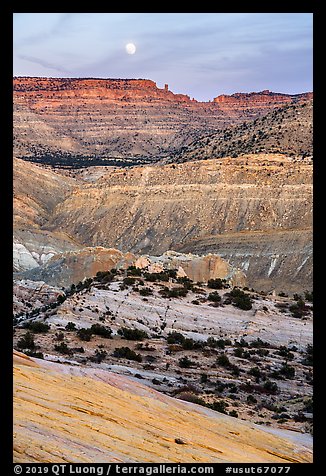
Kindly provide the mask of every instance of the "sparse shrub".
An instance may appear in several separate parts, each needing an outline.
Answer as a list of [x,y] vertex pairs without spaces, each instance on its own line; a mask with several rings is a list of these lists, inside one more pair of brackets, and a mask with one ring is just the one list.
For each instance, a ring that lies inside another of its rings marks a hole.
[[129,360],[133,360],[139,362],[143,361],[142,360],[142,356],[141,355],[136,353],[128,347],[119,347],[121,348],[116,348],[113,353],[113,356],[119,358],[124,358]]
[[61,304],[65,301],[67,297],[66,296],[61,294],[62,295],[60,295],[57,297],[57,301],[60,305]]
[[73,354],[72,349],[69,348],[65,342],[60,342],[60,344],[56,344],[53,349],[60,353],[66,355],[71,355]]
[[241,290],[240,289],[235,287],[229,294],[232,300],[232,304],[236,307],[237,307],[243,310],[248,310],[252,309],[252,300],[249,295],[245,293]]
[[207,299],[210,301],[215,302],[219,302],[221,301],[221,297],[216,290],[215,292],[213,292],[209,294]]
[[217,357],[217,361],[216,361],[218,365],[225,367],[229,367],[231,364],[227,355],[226,354],[222,354]]
[[90,341],[92,336],[92,332],[91,329],[81,328],[77,331],[77,335],[81,340],[86,341]]
[[191,392],[184,391],[179,393],[178,394],[177,398],[181,400],[197,404],[201,405],[206,406],[206,404],[204,400]]
[[100,363],[106,358],[107,354],[107,352],[106,351],[101,349],[102,350],[96,349],[94,355],[90,357],[90,360],[93,362]]
[[230,405],[229,404],[223,400],[217,400],[212,403],[206,405],[208,406],[208,407],[214,410],[222,413],[227,414],[226,408]]
[[207,283],[207,287],[211,288],[212,289],[223,289],[225,285],[225,280],[223,280],[219,278],[214,278],[216,279],[209,279]]
[[192,361],[186,356],[179,359],[178,364],[181,368],[188,368],[192,367],[197,364],[196,363]]
[[76,329],[76,324],[70,321],[69,321],[65,327],[66,330],[69,331],[75,331]]
[[123,327],[119,329],[118,329],[117,333],[127,340],[133,340],[137,341],[142,340],[146,338],[148,338],[148,334],[145,331],[137,329],[134,329]]
[[92,334],[100,336],[106,338],[111,338],[112,331],[111,328],[106,327],[100,324],[93,324],[90,329]]
[[305,357],[302,361],[303,364],[309,366],[313,366],[313,346],[310,344],[308,344],[306,348],[306,352]]
[[185,338],[181,333],[173,331],[173,332],[168,334],[167,339],[167,343],[170,344],[178,344],[182,345],[185,339]]
[[153,290],[151,288],[147,287],[142,287],[144,288],[139,289],[139,294],[142,296],[146,296],[151,295],[153,294]]
[[295,368],[291,366],[290,366],[286,363],[284,363],[279,371],[279,372],[282,376],[283,374],[285,378],[293,379],[295,375]]
[[268,380],[264,383],[263,387],[266,392],[274,394],[278,392],[278,387],[276,383],[269,380]]
[[276,354],[289,360],[293,360],[294,356],[294,354],[285,346],[280,346],[279,350]]
[[50,327],[49,325],[43,322],[39,321],[34,321],[36,322],[31,322],[27,323],[24,327],[30,330],[31,332],[36,333],[46,333],[49,331]]
[[25,335],[20,338],[17,343],[17,347],[20,349],[30,349],[32,350],[36,348],[36,347],[33,334],[29,331],[28,330]]
[[132,265],[127,268],[127,275],[130,276],[140,276],[142,275],[142,271],[141,269],[136,267],[137,266]]

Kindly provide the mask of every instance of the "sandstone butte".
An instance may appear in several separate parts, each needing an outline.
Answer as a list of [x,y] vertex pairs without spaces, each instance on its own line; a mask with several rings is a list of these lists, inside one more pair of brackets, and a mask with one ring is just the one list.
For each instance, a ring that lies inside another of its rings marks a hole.
[[[262,463],[306,463],[312,461],[312,451],[308,444],[296,442],[290,437],[279,436],[266,429],[193,404],[173,399],[146,387],[131,379],[101,370],[81,368],[34,359],[14,351],[14,463],[47,463],[144,462],[217,463],[221,462]],[[176,439],[182,440],[183,444],[176,444]]]
[[293,95],[277,93],[267,91],[219,96],[208,102],[199,102],[184,94],[174,94],[167,86],[159,88],[154,81],[146,79],[47,78],[35,77],[15,77],[13,86],[14,108],[14,150],[16,156],[61,152],[106,157],[150,157],[154,159],[190,143],[196,138],[212,133],[221,128],[263,115],[271,110],[293,102],[306,101],[312,97],[312,92]]

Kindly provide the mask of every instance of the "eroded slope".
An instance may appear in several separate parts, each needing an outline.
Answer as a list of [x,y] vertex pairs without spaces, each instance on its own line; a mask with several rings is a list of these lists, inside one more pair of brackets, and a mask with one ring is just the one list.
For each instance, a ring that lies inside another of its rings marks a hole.
[[[283,462],[311,462],[312,457],[310,448],[292,442],[288,439],[275,436],[252,424],[237,421],[233,418],[188,403],[177,401],[152,390],[130,379],[100,370],[96,371],[40,361],[14,352],[14,462],[76,462],[81,463],[110,462]],[[175,439],[180,439],[184,444],[177,444]]]

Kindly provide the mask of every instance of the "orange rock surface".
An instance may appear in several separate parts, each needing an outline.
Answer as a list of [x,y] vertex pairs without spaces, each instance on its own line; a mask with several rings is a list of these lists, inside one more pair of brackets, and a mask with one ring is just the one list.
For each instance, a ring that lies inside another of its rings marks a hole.
[[[202,463],[213,462],[266,462],[273,463],[312,462],[312,452],[308,447],[274,435],[253,424],[249,424],[211,410],[165,396],[138,383],[131,379],[101,370],[68,366],[30,358],[14,351],[14,461],[19,463],[72,462],[84,463],[107,462],[184,462]],[[175,439],[180,439],[186,444],[177,444]]]

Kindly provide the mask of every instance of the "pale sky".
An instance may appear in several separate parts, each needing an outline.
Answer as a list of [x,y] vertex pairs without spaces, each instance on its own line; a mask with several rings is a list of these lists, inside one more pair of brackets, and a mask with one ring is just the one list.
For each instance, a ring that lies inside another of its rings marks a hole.
[[[167,82],[171,91],[186,94],[200,101],[208,101],[221,94],[231,94],[235,92],[248,92],[269,89],[276,92],[293,93],[312,91],[312,13],[15,13],[13,46],[14,76],[87,77],[114,78],[144,78],[154,80],[160,88]],[[127,54],[125,45],[132,42],[136,48],[135,54]]]

